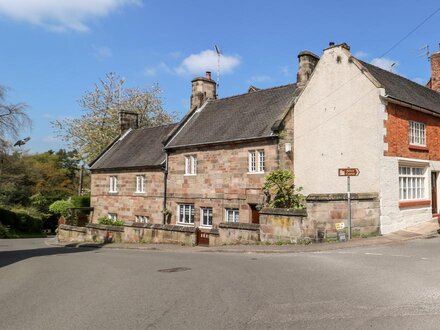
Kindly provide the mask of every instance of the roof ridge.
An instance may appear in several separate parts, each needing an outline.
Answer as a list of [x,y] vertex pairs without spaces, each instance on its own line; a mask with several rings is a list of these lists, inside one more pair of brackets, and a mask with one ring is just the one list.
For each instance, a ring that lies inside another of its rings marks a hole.
[[[355,57],[354,58],[363,64],[367,64],[367,66],[373,66],[373,67],[385,72],[406,80],[411,83],[424,88],[427,90],[440,94],[440,92],[438,92],[435,90],[418,83],[410,79],[398,74],[384,69],[370,63],[368,63],[359,59]],[[368,68],[367,69],[368,71]]]
[[278,89],[289,86],[296,86],[296,83],[292,83],[288,84],[272,87],[264,89],[260,89],[256,91],[249,93],[251,92],[247,92],[239,94],[233,95],[226,97],[218,99],[213,99],[209,100],[209,102],[213,102],[225,100],[242,96],[247,95],[253,95],[257,94],[261,92],[277,89]]
[[133,130],[133,131],[147,129],[151,129],[163,127],[172,125],[176,125],[179,123],[169,123],[167,124],[163,124],[155,126],[145,126],[134,129]]

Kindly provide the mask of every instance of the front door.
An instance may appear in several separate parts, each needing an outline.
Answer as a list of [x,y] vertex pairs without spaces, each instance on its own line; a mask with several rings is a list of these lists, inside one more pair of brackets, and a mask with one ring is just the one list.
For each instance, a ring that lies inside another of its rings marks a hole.
[[432,214],[436,214],[438,213],[437,206],[437,172],[431,172],[431,180],[432,192],[431,196],[432,200]]
[[253,204],[250,204],[251,212],[251,223],[255,224],[259,224],[259,211],[257,209],[257,205]]

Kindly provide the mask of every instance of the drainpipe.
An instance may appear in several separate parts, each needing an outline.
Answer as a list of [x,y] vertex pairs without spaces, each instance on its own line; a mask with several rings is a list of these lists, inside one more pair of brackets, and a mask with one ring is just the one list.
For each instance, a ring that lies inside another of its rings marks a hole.
[[[168,152],[166,152],[166,156],[164,170],[164,178],[163,197],[163,211],[166,210],[167,198],[167,186],[168,168]],[[163,217],[163,224],[166,224],[166,220],[167,216],[164,212]]]

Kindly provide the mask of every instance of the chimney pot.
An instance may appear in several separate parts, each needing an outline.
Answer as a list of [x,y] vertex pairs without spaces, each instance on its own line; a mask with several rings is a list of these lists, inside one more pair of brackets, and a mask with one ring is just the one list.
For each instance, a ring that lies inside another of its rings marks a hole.
[[206,71],[206,78],[211,80],[212,79],[211,76],[211,72],[210,71]]
[[331,41],[330,43],[329,41],[329,47],[331,47],[335,45],[335,43]]

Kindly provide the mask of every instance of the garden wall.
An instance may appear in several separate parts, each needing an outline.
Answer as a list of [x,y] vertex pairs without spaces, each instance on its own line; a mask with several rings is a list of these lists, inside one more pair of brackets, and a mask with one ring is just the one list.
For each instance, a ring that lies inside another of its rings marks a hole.
[[314,232],[312,227],[307,219],[307,211],[305,210],[283,209],[275,208],[276,209],[264,208],[260,211],[260,235],[261,241],[270,243],[283,242],[297,243],[306,237],[314,236]]

